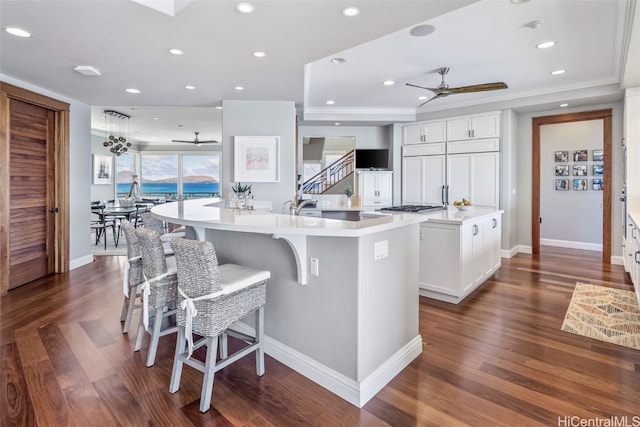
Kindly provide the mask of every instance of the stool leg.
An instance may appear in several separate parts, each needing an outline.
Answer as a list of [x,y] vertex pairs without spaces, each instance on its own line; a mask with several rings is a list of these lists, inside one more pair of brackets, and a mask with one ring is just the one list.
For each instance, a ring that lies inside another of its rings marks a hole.
[[173,365],[172,374],[170,382],[169,392],[174,393],[178,391],[180,384],[181,375],[183,366],[183,358],[182,353],[186,351],[185,327],[179,326],[177,331],[176,346]]
[[124,298],[123,305],[121,310],[121,314],[120,321],[125,321],[128,308],[128,298],[126,295]]
[[227,335],[226,331],[223,331],[220,336],[220,343],[219,341],[220,347],[220,358],[225,360],[228,356]]
[[136,341],[134,349],[134,351],[139,351],[141,348],[142,342],[144,335],[146,332],[143,322],[143,316],[141,312],[138,329]]
[[213,337],[207,337],[207,350],[202,390],[201,394],[200,411],[204,413],[209,410],[211,403],[211,398],[214,379],[218,340],[218,336]]
[[124,322],[125,322],[123,328],[123,333],[128,333],[135,306],[136,293],[137,291],[136,287],[130,287],[129,294],[128,298],[124,299],[129,302],[128,303],[126,315]]
[[264,307],[260,307],[255,315],[255,325],[256,343],[258,343],[258,346],[256,350],[256,367],[257,375],[260,376],[264,375],[265,371],[264,360],[264,350],[263,346],[264,334]]
[[155,317],[154,322],[153,329],[151,333],[151,339],[148,354],[146,365],[148,368],[154,365],[161,329],[163,318],[163,310],[158,308],[155,312]]

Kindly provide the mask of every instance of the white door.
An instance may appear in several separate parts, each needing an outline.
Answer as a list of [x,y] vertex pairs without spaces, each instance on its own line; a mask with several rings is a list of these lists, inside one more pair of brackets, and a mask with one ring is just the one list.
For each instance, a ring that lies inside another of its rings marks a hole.
[[423,192],[423,159],[426,157],[420,156],[414,157],[403,157],[402,174],[402,204],[421,204],[423,201],[424,190]]
[[381,200],[390,201],[392,198],[392,173],[378,173],[377,176],[376,186],[377,192],[377,198]]
[[403,127],[403,144],[417,144],[423,142],[423,128],[422,124],[415,124],[413,125],[408,125]]
[[451,155],[447,157],[447,162],[448,204],[451,204],[455,201],[460,201],[464,198],[473,202],[475,202],[471,197],[471,170],[472,154],[459,154],[455,155]]
[[463,118],[461,119],[447,120],[447,141],[470,139],[470,130],[471,120],[468,118]]
[[376,182],[377,178],[376,174],[372,173],[361,173],[360,177],[361,181],[361,197],[366,200],[374,200],[377,196],[377,189]]
[[428,143],[437,142],[442,142],[446,141],[446,124],[445,120],[440,122],[436,122],[428,123],[424,124],[423,130],[424,134],[424,141]]
[[472,171],[470,177],[470,186],[471,188],[469,201],[470,199],[475,206],[499,208],[499,153],[494,152],[488,153],[476,153],[472,155],[471,160]]
[[446,170],[445,156],[427,156],[423,158],[423,196],[422,203],[430,205],[440,205],[444,204],[444,193]]

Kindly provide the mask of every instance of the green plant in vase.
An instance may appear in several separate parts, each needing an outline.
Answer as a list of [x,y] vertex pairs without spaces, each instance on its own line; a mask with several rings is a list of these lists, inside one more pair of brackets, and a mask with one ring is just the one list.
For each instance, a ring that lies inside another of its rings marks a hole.
[[346,185],[344,189],[344,193],[347,198],[347,206],[350,207],[351,205],[351,198],[353,194],[353,190],[350,185]]

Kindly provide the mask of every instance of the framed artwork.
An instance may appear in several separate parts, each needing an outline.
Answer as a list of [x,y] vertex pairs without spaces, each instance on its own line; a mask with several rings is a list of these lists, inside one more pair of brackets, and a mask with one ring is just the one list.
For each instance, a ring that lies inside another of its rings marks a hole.
[[576,176],[587,176],[587,165],[573,165],[573,175]]
[[574,150],[573,153],[573,161],[576,162],[584,162],[588,161],[588,150],[584,149],[582,150]]
[[567,151],[555,151],[554,155],[555,159],[555,162],[568,162],[569,157],[569,152]]
[[555,182],[555,190],[564,191],[568,191],[569,189],[569,179],[556,179]]
[[279,159],[279,136],[234,136],[234,182],[279,182],[280,178],[279,173],[280,168]]
[[580,191],[584,191],[588,189],[587,180],[588,179],[573,179],[573,190]]
[[109,155],[103,155],[93,154],[93,185],[109,184],[113,184],[113,156]]
[[555,168],[555,175],[558,176],[569,176],[569,165],[556,165]]
[[601,179],[592,179],[592,189],[597,191],[601,190],[599,191],[603,190],[603,180]]
[[593,164],[592,167],[592,171],[594,176],[602,176],[604,167],[603,164]]
[[593,150],[593,161],[603,161],[603,150],[601,149],[596,149],[598,150]]

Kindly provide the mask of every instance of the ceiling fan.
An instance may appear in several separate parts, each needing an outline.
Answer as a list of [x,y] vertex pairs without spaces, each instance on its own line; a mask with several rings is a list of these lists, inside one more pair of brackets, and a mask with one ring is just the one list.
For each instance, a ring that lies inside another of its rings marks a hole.
[[196,137],[192,140],[172,140],[172,142],[187,143],[192,143],[198,145],[205,143],[218,143],[218,141],[214,140],[199,140],[198,138],[199,132],[194,132]]
[[435,88],[424,87],[409,83],[405,83],[408,86],[429,90],[436,95],[421,104],[416,108],[418,108],[435,99],[447,96],[451,94],[469,93],[505,89],[509,87],[503,82],[486,83],[482,84],[452,88],[444,81],[444,76],[448,73],[449,69],[448,67],[441,67],[436,70],[442,77],[441,83]]

